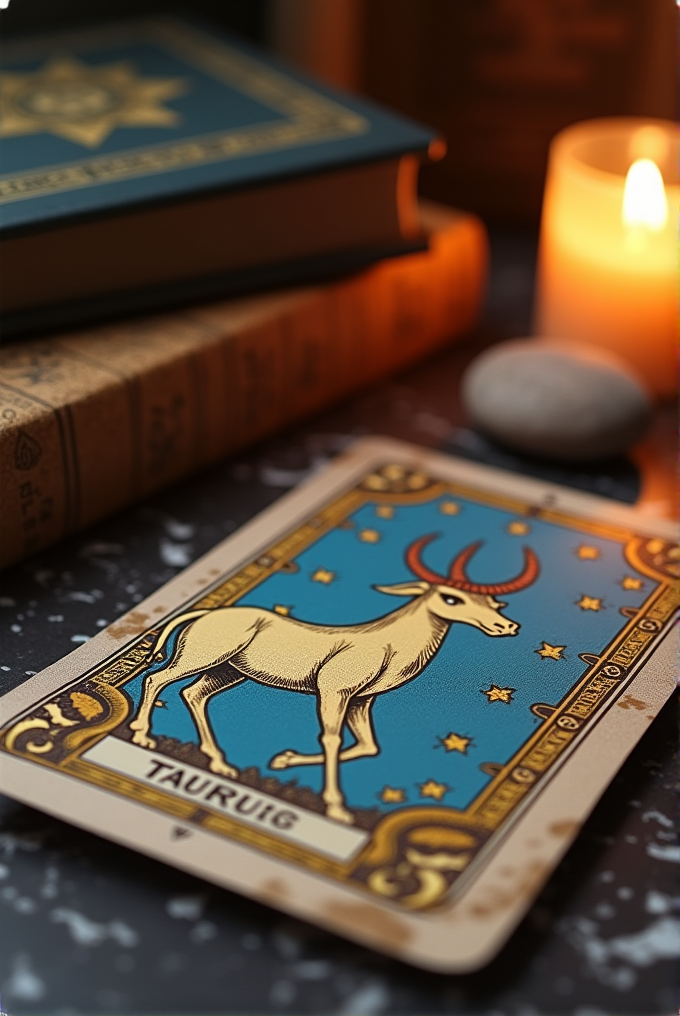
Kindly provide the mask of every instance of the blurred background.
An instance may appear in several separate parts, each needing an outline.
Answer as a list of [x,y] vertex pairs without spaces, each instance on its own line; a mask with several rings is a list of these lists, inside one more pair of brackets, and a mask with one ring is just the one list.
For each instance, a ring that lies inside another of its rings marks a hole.
[[445,160],[422,171],[422,194],[475,212],[496,223],[532,225],[538,224],[549,141],[559,129],[572,122],[611,114],[676,118],[678,47],[674,4],[669,0],[192,0],[191,5],[145,0],[11,0],[2,18],[4,36],[173,10],[206,20],[262,45],[319,78],[369,97],[442,131],[450,146]]

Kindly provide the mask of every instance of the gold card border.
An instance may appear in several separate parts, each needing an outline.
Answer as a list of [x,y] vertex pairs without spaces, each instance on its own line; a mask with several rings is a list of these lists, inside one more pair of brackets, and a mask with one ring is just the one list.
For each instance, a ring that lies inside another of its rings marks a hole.
[[[184,821],[233,839],[354,886],[410,910],[425,910],[451,901],[459,876],[473,877],[516,809],[537,793],[576,740],[585,737],[605,709],[622,694],[680,606],[680,586],[675,578],[679,551],[667,541],[637,536],[630,528],[593,521],[450,481],[434,481],[420,472],[389,463],[364,477],[363,481],[278,539],[270,548],[170,614],[50,698],[55,699],[74,689],[85,688],[84,698],[99,699],[110,707],[106,718],[65,730],[53,726],[41,714],[49,699],[0,730],[0,749],[119,793],[126,786],[130,798]],[[223,815],[83,761],[80,756],[115,728],[127,715],[127,700],[118,689],[148,665],[148,652],[159,632],[172,618],[191,609],[224,607],[241,598],[365,504],[411,504],[433,500],[443,495],[463,498],[622,543],[627,562],[656,583],[645,602],[631,615],[602,654],[583,654],[587,670],[557,705],[551,706],[542,723],[464,811],[443,807],[410,806],[386,815],[373,830],[370,841],[352,862],[334,862],[307,849],[287,843]],[[58,738],[62,738],[59,761],[49,759]],[[26,734],[22,748],[15,742]]]
[[[224,42],[213,39],[196,28],[169,17],[142,21],[136,30],[130,25],[118,29],[66,34],[59,38],[59,44],[93,48],[99,42],[142,40],[146,30],[148,39],[218,80],[240,91],[285,118],[249,127],[209,133],[104,156],[97,156],[46,166],[36,170],[0,175],[0,204],[193,167],[259,154],[263,154],[365,134],[370,130],[370,122],[363,116],[264,64]],[[27,50],[9,45],[4,53],[27,59]],[[41,44],[36,40],[34,50]]]

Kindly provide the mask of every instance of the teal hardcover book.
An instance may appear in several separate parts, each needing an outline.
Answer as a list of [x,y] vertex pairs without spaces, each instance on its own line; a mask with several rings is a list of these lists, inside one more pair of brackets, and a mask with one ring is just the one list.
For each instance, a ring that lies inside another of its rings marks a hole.
[[[229,279],[258,270],[271,282],[277,265],[301,265],[350,255],[366,258],[416,242],[414,158],[433,150],[434,134],[355,97],[349,98],[309,80],[246,45],[191,22],[165,17],[10,41],[4,48],[0,86],[0,234],[11,279],[5,278],[3,310],[11,318],[22,312],[128,293],[157,292],[169,283],[189,282],[200,289],[205,279]],[[71,269],[58,268],[65,259]]]

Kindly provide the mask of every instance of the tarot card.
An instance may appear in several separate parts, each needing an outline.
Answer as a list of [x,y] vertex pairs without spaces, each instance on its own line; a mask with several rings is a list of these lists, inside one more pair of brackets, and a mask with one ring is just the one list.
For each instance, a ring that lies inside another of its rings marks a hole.
[[0,789],[32,805],[414,964],[444,971],[468,971],[487,962],[505,941],[621,764],[673,689],[678,654],[672,626],[679,599],[679,554],[673,527],[608,501],[387,440],[362,441],[316,478],[284,498],[97,637],[0,700]]

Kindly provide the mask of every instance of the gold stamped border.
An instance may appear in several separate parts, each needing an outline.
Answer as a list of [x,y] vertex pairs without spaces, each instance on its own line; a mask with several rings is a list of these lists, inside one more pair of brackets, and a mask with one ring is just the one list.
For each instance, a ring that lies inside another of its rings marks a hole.
[[[387,464],[276,542],[267,551],[163,619],[154,628],[146,628],[115,655],[58,693],[57,700],[79,688],[82,700],[90,700],[91,720],[64,728],[46,718],[46,701],[0,731],[0,751],[16,754],[130,798],[177,818],[360,888],[411,910],[425,910],[449,900],[455,883],[575,741],[583,736],[614,697],[619,697],[633,677],[639,660],[652,648],[680,606],[680,586],[676,578],[680,552],[666,540],[640,537],[627,527],[581,519],[547,505],[538,506],[452,482],[438,481],[399,465]],[[443,495],[459,497],[622,543],[629,564],[655,582],[655,588],[600,655],[583,654],[587,670],[557,705],[546,705],[539,714],[544,721],[464,811],[441,807],[406,807],[384,817],[373,831],[370,841],[352,862],[336,862],[193,803],[85,762],[80,756],[122,722],[128,715],[128,700],[119,689],[148,665],[149,651],[162,627],[174,616],[192,609],[223,607],[235,602],[367,503],[408,504],[433,500]]]
[[[190,137],[181,140],[136,148],[131,151],[61,163],[28,172],[0,175],[0,204],[129,179],[277,151],[364,134],[370,130],[370,122],[363,116],[230,46],[171,18],[145,20],[140,27],[152,41],[216,79],[233,87],[285,118],[252,126]],[[122,27],[117,33],[108,32],[66,35],[60,43],[94,47],[96,41],[140,41],[144,35]]]

